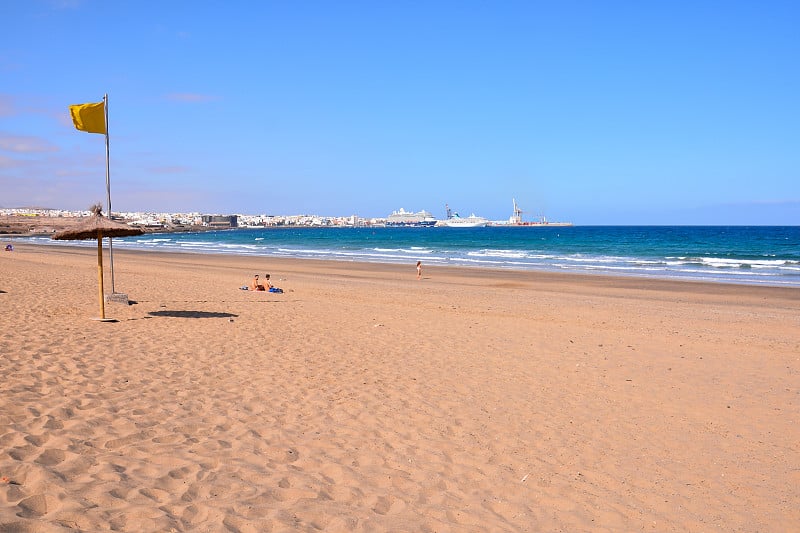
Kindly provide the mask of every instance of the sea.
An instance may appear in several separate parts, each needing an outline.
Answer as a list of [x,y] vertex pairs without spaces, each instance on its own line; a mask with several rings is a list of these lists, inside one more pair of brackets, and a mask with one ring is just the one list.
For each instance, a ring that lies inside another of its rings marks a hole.
[[[769,286],[800,287],[800,226],[577,226],[565,227],[529,226],[492,226],[479,228],[300,227],[246,228],[186,233],[155,233],[113,240],[114,249],[129,249],[197,254],[221,254],[381,263],[439,265],[475,268],[577,273]],[[39,244],[76,246],[82,241],[52,241],[45,237],[29,237],[22,240]],[[87,246],[97,246],[90,242],[82,242]]]

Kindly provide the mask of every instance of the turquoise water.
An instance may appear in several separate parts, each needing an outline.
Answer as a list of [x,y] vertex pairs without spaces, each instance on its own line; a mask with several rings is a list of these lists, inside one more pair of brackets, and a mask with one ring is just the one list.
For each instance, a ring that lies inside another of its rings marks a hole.
[[[800,226],[777,227],[605,226],[576,226],[569,227],[405,228],[293,228],[241,229],[195,233],[151,234],[114,241],[114,247],[192,253],[210,253],[412,264],[421,259],[422,264],[603,274],[734,283],[800,287]],[[57,244],[44,238],[32,238],[32,242]]]

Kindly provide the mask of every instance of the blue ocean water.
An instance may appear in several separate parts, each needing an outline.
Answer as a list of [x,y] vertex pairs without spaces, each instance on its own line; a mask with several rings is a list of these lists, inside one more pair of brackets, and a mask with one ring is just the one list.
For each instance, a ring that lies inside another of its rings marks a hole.
[[[777,227],[609,226],[576,226],[568,227],[402,228],[286,228],[240,229],[194,233],[153,234],[114,240],[114,248],[121,248],[205,254],[211,253],[389,263],[413,263],[419,260],[428,265],[440,265],[603,274],[747,284],[800,287],[800,226]],[[57,244],[45,238],[31,238],[32,242]]]

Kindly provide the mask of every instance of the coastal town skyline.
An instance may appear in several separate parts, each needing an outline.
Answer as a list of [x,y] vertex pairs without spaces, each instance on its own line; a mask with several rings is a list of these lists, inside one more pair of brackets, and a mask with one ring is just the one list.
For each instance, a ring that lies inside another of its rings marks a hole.
[[39,206],[77,210],[105,197],[104,136],[77,131],[69,118],[69,105],[101,101],[108,94],[112,210],[116,212],[315,213],[324,216],[384,217],[399,208],[445,216],[445,203],[460,213],[507,220],[515,197],[531,221],[541,216],[582,225],[791,225],[800,223],[800,102],[800,41],[795,36],[800,6],[784,2],[720,4],[715,2],[644,4],[438,2],[426,5],[312,5],[268,3],[218,6],[175,3],[163,5],[38,0],[4,6],[4,14],[14,22],[1,35],[0,73],[6,82],[0,92],[0,207]]
[[[253,228],[258,227],[291,226],[323,226],[330,227],[353,226],[430,226],[446,222],[452,215],[458,220],[461,216],[458,212],[453,212],[443,218],[436,217],[426,210],[411,212],[401,208],[387,215],[374,217],[362,216],[356,213],[345,215],[322,215],[310,213],[289,214],[283,213],[226,213],[193,211],[171,212],[143,211],[113,211],[113,217],[134,225],[152,228],[168,229],[172,226],[210,226],[207,219],[212,218],[218,219],[216,226]],[[52,219],[74,219],[94,216],[92,208],[75,210],[34,207],[5,208],[0,205],[0,217],[10,217],[20,225],[20,221],[33,218]],[[487,225],[534,225],[571,226],[571,222],[551,221],[544,217],[537,217],[535,221],[523,218],[521,212],[515,212],[506,219],[486,220]],[[430,223],[420,223],[422,218],[428,218]],[[103,207],[100,212],[107,216],[107,209]],[[229,225],[228,220],[236,221]]]

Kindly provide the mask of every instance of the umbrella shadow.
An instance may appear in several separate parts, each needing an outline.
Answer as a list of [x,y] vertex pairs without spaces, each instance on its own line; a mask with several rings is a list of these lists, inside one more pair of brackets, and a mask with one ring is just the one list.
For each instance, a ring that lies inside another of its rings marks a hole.
[[161,311],[154,311],[148,312],[148,315],[156,317],[194,318],[229,318],[238,317],[238,315],[230,313],[222,312],[195,311],[177,310],[163,310]]

